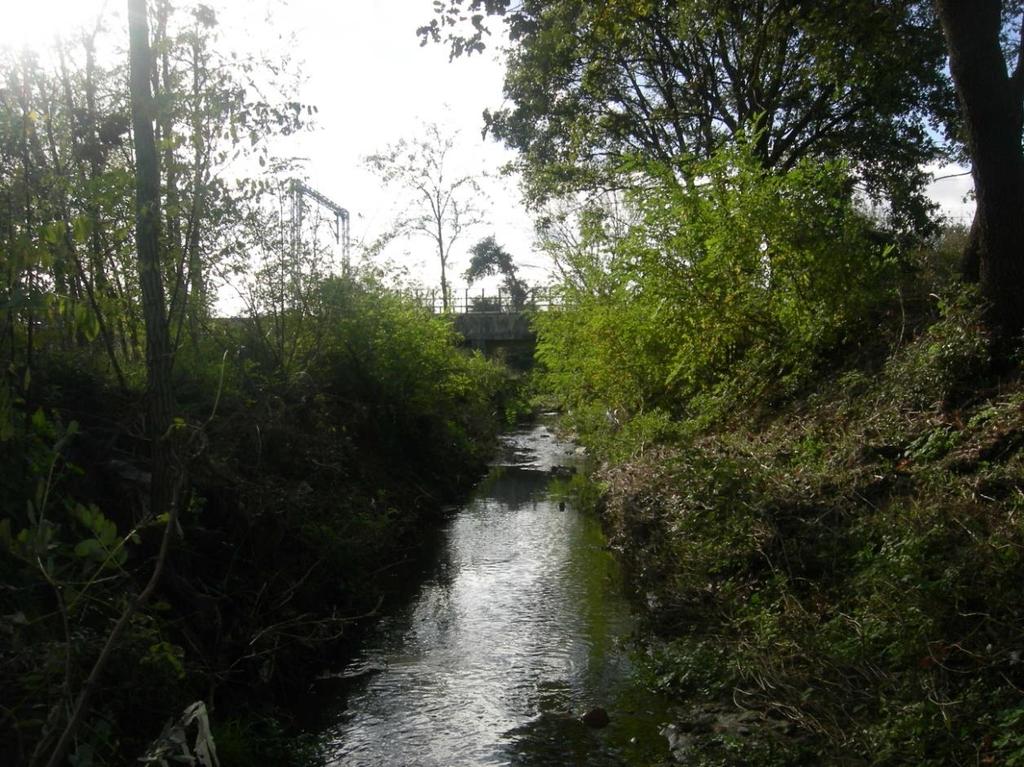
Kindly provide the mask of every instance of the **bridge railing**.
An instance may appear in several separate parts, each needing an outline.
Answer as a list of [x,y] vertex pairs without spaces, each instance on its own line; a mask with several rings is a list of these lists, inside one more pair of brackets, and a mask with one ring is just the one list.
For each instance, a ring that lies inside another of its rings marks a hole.
[[[545,311],[562,306],[562,295],[556,288],[540,287],[528,290],[525,297],[517,297],[500,288],[489,293],[484,290],[476,292],[466,288],[449,292],[448,312],[456,314],[473,313],[513,313],[525,311]],[[441,290],[415,290],[410,293],[414,301],[433,313],[443,313],[445,308]]]

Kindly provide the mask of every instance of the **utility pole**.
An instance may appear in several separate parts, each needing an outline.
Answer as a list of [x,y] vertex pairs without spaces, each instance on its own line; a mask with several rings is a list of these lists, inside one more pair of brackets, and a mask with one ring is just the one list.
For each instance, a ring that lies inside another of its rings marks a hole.
[[350,267],[350,215],[348,211],[324,195],[298,179],[293,179],[291,183],[291,193],[293,236],[293,246],[297,253],[301,238],[301,231],[304,206],[303,197],[307,197],[334,214],[334,224],[332,229],[336,243],[342,244],[343,276],[348,276]]

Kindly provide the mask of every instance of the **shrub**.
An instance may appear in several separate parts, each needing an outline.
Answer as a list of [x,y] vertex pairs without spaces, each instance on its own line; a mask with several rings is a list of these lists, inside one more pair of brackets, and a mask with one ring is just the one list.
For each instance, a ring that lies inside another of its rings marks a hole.
[[[603,245],[611,248],[610,266],[598,291],[586,291],[568,282],[566,309],[537,317],[538,355],[553,389],[578,413],[595,404],[608,412],[610,431],[639,414],[660,410],[672,417],[687,416],[713,420],[737,407],[789,397],[809,380],[825,355],[862,333],[869,315],[885,296],[894,260],[850,202],[848,178],[841,164],[803,162],[785,174],[768,174],[743,149],[725,150],[700,168],[700,184],[682,186],[668,168],[649,169],[653,185],[629,199],[637,220],[623,237]],[[582,430],[589,433],[597,427],[596,421]]]

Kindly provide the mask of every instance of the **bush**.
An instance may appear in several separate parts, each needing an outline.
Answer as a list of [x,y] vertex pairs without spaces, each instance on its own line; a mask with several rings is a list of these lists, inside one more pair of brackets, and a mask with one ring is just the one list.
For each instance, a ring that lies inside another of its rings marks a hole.
[[[624,553],[656,634],[650,662],[652,678],[688,708],[687,720],[727,725],[734,701],[758,721],[787,764],[846,764],[868,754],[872,765],[1010,763],[1021,758],[1021,740],[1012,728],[1020,719],[1019,692],[1024,682],[1019,646],[1024,622],[1018,584],[1024,559],[1024,395],[1018,375],[1000,381],[991,374],[987,336],[978,322],[978,303],[968,294],[943,302],[942,318],[877,369],[861,369],[821,379],[815,392],[753,422],[718,423],[714,429],[692,429],[679,446],[658,448],[603,473],[609,490],[605,514],[615,543]],[[757,733],[730,755],[721,755],[712,732],[690,760],[696,765],[762,764]],[[778,723],[785,723],[786,738],[777,739]]]
[[[596,405],[608,412],[611,430],[639,414],[660,410],[672,417],[698,416],[710,421],[738,407],[790,397],[810,379],[825,355],[860,335],[873,309],[884,299],[895,262],[850,201],[848,177],[841,165],[804,162],[785,174],[768,174],[743,149],[725,150],[700,168],[701,184],[681,187],[669,169],[653,169],[654,184],[629,199],[638,220],[622,238],[611,242],[611,265],[599,289],[588,291],[568,282],[565,311],[543,313],[537,317],[538,355],[552,388],[579,414]],[[595,420],[581,429],[589,435],[599,428]]]
[[938,409],[955,407],[977,390],[978,383],[990,375],[992,362],[991,338],[983,320],[984,307],[976,290],[961,287],[939,300],[940,320],[929,326],[918,343],[911,345],[905,353],[893,358],[888,365],[892,389],[900,398],[903,407],[917,409]]
[[[219,713],[266,725],[219,727],[239,764],[258,748],[273,763],[284,746],[265,710],[305,686],[356,615],[370,613],[386,587],[379,571],[406,558],[445,503],[478,477],[507,410],[517,410],[516,380],[503,367],[462,349],[449,321],[432,316],[370,278],[324,283],[307,319],[284,315],[287,343],[273,347],[260,332],[260,320],[214,322],[214,332],[183,349],[176,368],[177,428],[188,433],[188,481],[181,496],[180,535],[174,537],[158,589],[126,628],[79,735],[77,761],[116,765],[142,752],[169,712],[216,690]],[[33,373],[36,407],[19,387],[0,385],[1,455],[0,571],[6,587],[0,594],[0,686],[6,693],[0,761],[26,762],[34,746],[61,726],[68,696],[78,690],[119,615],[149,577],[165,524],[148,516],[147,442],[140,433],[145,404],[139,393],[117,393],[89,364],[55,362],[56,355],[41,353]]]

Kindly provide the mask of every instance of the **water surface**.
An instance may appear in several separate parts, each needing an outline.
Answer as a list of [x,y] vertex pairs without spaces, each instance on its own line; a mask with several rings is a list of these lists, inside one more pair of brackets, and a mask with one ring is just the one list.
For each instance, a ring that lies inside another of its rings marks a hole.
[[[641,765],[660,761],[668,752],[657,730],[664,717],[663,703],[636,683],[626,646],[633,624],[616,562],[606,549],[598,521],[551,493],[553,479],[568,472],[580,461],[572,445],[560,443],[546,425],[539,425],[506,436],[501,457],[469,503],[447,521],[435,560],[429,565],[413,598],[380,621],[341,676],[349,680],[334,723],[326,732],[323,765],[355,767],[490,765]],[[596,705],[608,709],[612,724],[600,731],[583,725],[578,716]]]

